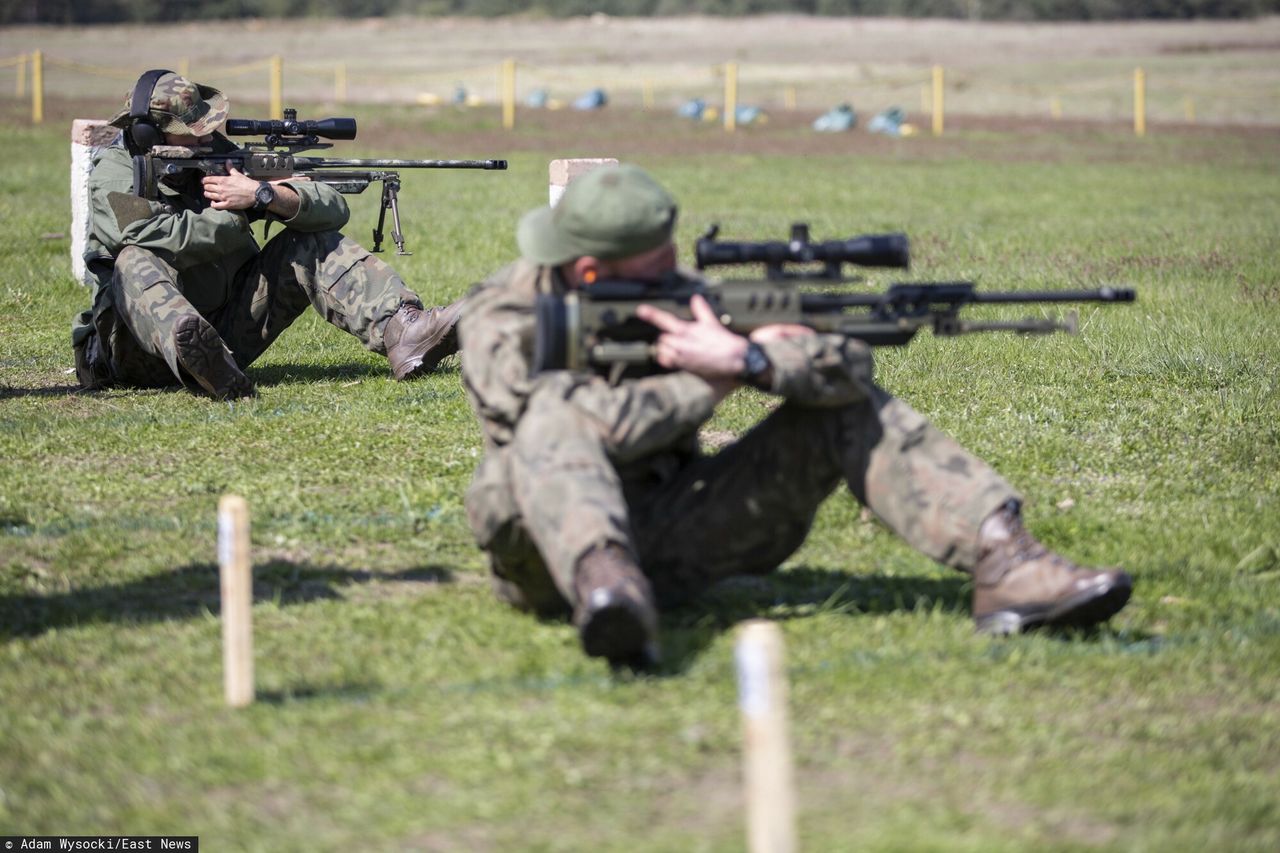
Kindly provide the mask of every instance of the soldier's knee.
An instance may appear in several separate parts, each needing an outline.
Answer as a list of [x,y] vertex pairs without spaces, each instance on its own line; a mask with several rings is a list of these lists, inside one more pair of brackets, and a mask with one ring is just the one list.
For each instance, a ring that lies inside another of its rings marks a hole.
[[123,265],[125,265],[154,257],[154,254],[150,250],[134,245],[126,245],[117,252],[115,262],[117,271]]
[[516,427],[512,443],[518,455],[527,456],[531,453],[542,455],[550,446],[589,447],[600,447],[605,441],[601,428],[597,422],[577,408],[561,399],[548,399],[548,395],[540,395],[541,399],[535,398]]
[[125,246],[116,255],[111,282],[114,293],[119,297],[126,298],[160,281],[173,281],[177,273],[148,249],[135,246]]

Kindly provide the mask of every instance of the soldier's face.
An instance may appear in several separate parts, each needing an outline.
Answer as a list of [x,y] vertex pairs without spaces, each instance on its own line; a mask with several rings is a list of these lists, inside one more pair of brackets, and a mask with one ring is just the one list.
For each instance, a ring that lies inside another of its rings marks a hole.
[[663,245],[644,253],[626,258],[600,262],[601,266],[600,280],[607,278],[618,278],[645,281],[656,281],[675,269],[677,256],[674,242],[669,241]]
[[210,145],[213,139],[212,133],[201,136],[197,136],[189,134],[185,134],[165,133],[166,143],[171,146],[192,147],[200,147]]

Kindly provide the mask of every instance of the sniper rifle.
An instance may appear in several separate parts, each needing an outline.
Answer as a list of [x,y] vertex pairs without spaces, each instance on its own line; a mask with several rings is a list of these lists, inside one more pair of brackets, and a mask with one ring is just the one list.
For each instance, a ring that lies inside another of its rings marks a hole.
[[846,282],[843,265],[908,269],[909,245],[905,234],[866,235],[841,241],[810,242],[807,225],[797,223],[788,242],[728,242],[717,240],[717,225],[696,242],[697,268],[738,264],[764,264],[766,276],[760,280],[711,281],[672,273],[660,281],[604,280],[562,295],[541,293],[537,298],[534,371],[591,369],[610,374],[611,382],[629,374],[654,372],[653,347],[659,330],[635,316],[635,308],[646,303],[686,319],[693,317],[688,304],[694,295],[703,295],[724,325],[742,335],[769,324],[792,323],[861,340],[872,346],[904,346],[924,327],[940,337],[1001,330],[1034,335],[1078,331],[1074,312],[1063,320],[1030,318],[1012,321],[972,321],[959,316],[966,306],[981,305],[1135,301],[1134,289],[1107,287],[1093,289],[981,293],[973,282],[895,283],[882,293],[808,292],[798,288],[808,282]]
[[399,169],[460,169],[507,170],[507,160],[379,159],[344,159],[297,155],[301,152],[333,148],[322,140],[354,140],[357,130],[355,118],[329,118],[318,120],[298,120],[296,109],[285,109],[283,120],[228,119],[223,130],[226,136],[261,136],[262,140],[254,140],[228,151],[215,152],[181,146],[155,146],[133,157],[133,194],[156,201],[160,182],[189,170],[209,175],[227,175],[232,167],[257,180],[268,181],[290,178],[304,178],[327,183],[343,194],[360,194],[375,180],[383,185],[378,224],[373,232],[373,251],[380,253],[387,210],[392,213],[393,229],[391,235],[399,255],[406,255],[398,206],[398,193],[401,187]]

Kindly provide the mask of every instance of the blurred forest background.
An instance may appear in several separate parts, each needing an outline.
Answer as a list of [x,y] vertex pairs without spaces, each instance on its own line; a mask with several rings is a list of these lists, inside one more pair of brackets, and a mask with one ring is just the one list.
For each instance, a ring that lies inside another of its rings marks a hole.
[[127,0],[0,0],[0,24],[75,24],[169,22],[203,19],[326,17],[439,16],[495,17],[513,14],[557,18],[596,14],[620,16],[739,15],[779,13],[808,14],[820,16],[886,16],[1028,21],[1223,18],[1244,18],[1280,12],[1280,0],[601,0],[343,0]]

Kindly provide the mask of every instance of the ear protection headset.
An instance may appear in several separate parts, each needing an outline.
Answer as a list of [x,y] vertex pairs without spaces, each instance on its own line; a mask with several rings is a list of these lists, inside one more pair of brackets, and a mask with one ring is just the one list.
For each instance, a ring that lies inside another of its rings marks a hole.
[[164,144],[164,133],[150,119],[150,100],[155,85],[162,76],[173,72],[163,69],[152,69],[144,73],[136,83],[131,95],[129,117],[133,120],[124,133],[135,153],[143,153],[154,146]]

